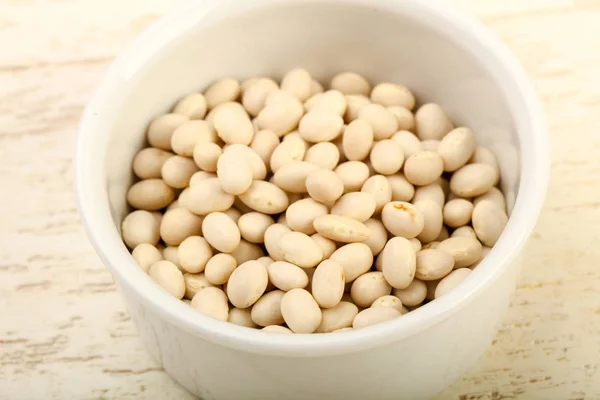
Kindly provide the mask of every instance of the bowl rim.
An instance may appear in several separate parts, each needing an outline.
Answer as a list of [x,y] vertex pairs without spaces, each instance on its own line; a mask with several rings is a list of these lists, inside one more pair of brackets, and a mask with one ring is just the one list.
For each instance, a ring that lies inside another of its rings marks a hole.
[[[144,279],[145,274],[137,265],[124,245],[112,220],[106,191],[105,158],[102,130],[116,114],[115,100],[126,90],[127,83],[146,62],[193,26],[204,25],[257,8],[302,3],[317,2],[317,0],[256,0],[252,2],[240,2],[233,0],[207,0],[183,5],[163,18],[139,36],[113,63],[96,89],[82,116],[79,128],[75,160],[75,186],[79,211],[87,234],[94,248],[121,288],[139,303],[170,323],[194,335],[230,348],[254,353],[285,356],[314,357],[352,353],[397,341],[418,333],[449,318],[500,277],[508,264],[515,259],[533,228],[543,204],[549,177],[549,145],[542,107],[524,70],[503,43],[480,22],[442,2],[422,2],[418,0],[344,0],[345,5],[376,7],[383,11],[407,16],[430,28],[443,32],[451,40],[460,42],[471,50],[486,69],[502,80],[505,94],[510,93],[512,101],[510,111],[513,115],[518,106],[525,117],[527,134],[518,136],[521,149],[521,168],[518,195],[508,223],[500,239],[484,260],[462,285],[439,300],[428,304],[399,318],[365,328],[332,335],[281,335],[263,332],[216,320],[201,314],[169,294],[149,279]],[[342,0],[328,0],[330,4]]]

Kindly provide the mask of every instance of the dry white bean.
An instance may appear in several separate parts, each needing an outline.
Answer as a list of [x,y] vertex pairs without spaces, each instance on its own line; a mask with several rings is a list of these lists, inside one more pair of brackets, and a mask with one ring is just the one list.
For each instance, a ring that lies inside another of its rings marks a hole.
[[394,308],[390,307],[371,307],[359,312],[353,321],[352,327],[356,329],[364,328],[372,325],[387,321],[402,315],[401,312]]
[[207,110],[207,103],[205,98],[202,94],[198,93],[193,93],[186,96],[177,102],[173,109],[173,113],[183,115],[191,119],[200,120],[204,118],[206,114]]
[[365,163],[358,161],[348,161],[338,165],[334,171],[342,181],[344,185],[344,193],[359,191],[362,186],[369,177],[370,173],[369,168]]
[[416,270],[415,277],[423,281],[438,280],[449,274],[453,270],[454,264],[454,257],[449,253],[439,249],[430,249],[432,248],[419,251],[416,255]]
[[152,179],[161,178],[161,169],[166,160],[173,156],[173,153],[160,149],[152,147],[148,147],[139,151],[134,158],[133,163],[133,170],[135,175],[141,179]]
[[230,78],[225,78],[214,82],[208,87],[204,93],[207,103],[208,108],[211,109],[222,103],[235,101],[239,97],[241,90],[239,82]]
[[223,213],[227,215],[229,217],[237,224],[242,214],[238,209],[232,207],[227,210],[223,211]]
[[420,211],[412,204],[405,202],[394,201],[385,205],[382,211],[382,221],[387,230],[394,235],[410,239],[418,236],[422,231],[424,227],[424,218]]
[[178,255],[179,265],[185,272],[194,273],[198,273],[203,272],[208,261],[213,255],[212,249],[207,241],[203,237],[197,236],[190,236],[181,243],[178,248]]
[[141,210],[136,210],[127,215],[124,219],[121,225],[121,234],[126,245],[131,248],[134,248],[139,245],[144,243],[156,246],[160,238],[160,228],[161,222],[157,221],[153,214],[147,211]]
[[251,116],[256,117],[264,107],[267,96],[272,92],[279,89],[278,85],[272,79],[266,78],[256,78],[256,80],[245,89],[242,96],[242,103],[244,107]]
[[451,254],[455,260],[454,268],[458,268],[467,267],[478,261],[481,257],[482,249],[481,243],[477,240],[466,237],[452,237],[443,241],[438,245],[437,249],[445,251]]
[[322,314],[318,305],[309,292],[303,289],[296,288],[291,290],[285,294],[281,302],[281,312],[285,322],[294,333],[311,333],[315,331],[320,324],[322,319]]
[[344,195],[335,203],[331,209],[331,214],[344,216],[352,218],[361,222],[364,222],[370,218],[374,214],[376,207],[376,202],[373,194],[365,192],[352,192]]
[[224,103],[217,108],[214,114],[213,123],[219,137],[227,144],[239,144],[248,145],[251,143],[254,133],[254,128],[250,119],[244,108],[238,103]]
[[428,243],[434,241],[440,235],[443,225],[443,215],[441,206],[432,200],[422,200],[414,203],[414,207],[419,211],[422,216],[424,221],[424,225],[422,230],[417,237],[422,243]]
[[498,206],[495,202],[488,200],[484,200],[477,203],[473,210],[472,214],[473,228],[480,241],[486,246],[493,247],[507,224],[508,218],[504,210]]
[[410,201],[413,197],[415,193],[415,189],[413,185],[408,181],[402,173],[391,175],[386,177],[390,185],[391,190],[392,194],[392,201],[399,201],[406,202]]
[[216,286],[209,282],[206,277],[204,273],[195,274],[185,273],[183,276],[185,283],[185,298],[190,300],[200,291],[207,287],[211,287]]
[[440,155],[433,151],[423,151],[410,156],[406,161],[404,167],[404,175],[408,181],[415,185],[424,186],[434,182],[443,174],[443,161]]
[[274,133],[268,130],[260,130],[254,135],[250,148],[257,154],[258,154],[266,166],[270,166],[271,158],[276,148],[280,143],[278,136]]
[[227,321],[240,326],[244,326],[250,328],[256,328],[259,326],[254,323],[251,317],[251,309],[230,308],[229,313]]
[[373,263],[373,255],[369,247],[363,243],[352,243],[340,247],[331,255],[330,260],[337,262],[343,267],[346,284],[352,282],[361,275],[368,271],[371,267]]
[[312,97],[305,102],[304,106],[307,112],[316,111],[324,111],[333,112],[341,117],[343,116],[346,110],[346,103],[344,95],[340,92],[336,90],[329,90],[323,93],[319,94]]
[[381,221],[372,218],[364,222],[365,226],[372,232],[369,238],[362,242],[368,246],[375,257],[377,255],[383,250],[388,238],[388,233]]
[[405,307],[406,306],[412,307],[420,305],[426,298],[427,294],[427,287],[426,283],[418,279],[413,279],[410,285],[403,289],[393,289],[393,295],[400,299]]
[[313,78],[311,85],[311,97],[317,94],[325,92],[324,91],[324,89],[321,83],[314,79]]
[[312,235],[311,234],[311,239],[321,248],[323,255],[323,259],[326,260],[330,258],[330,257],[337,248],[336,243],[333,241],[317,233]]
[[200,143],[195,146],[193,153],[193,157],[194,161],[198,167],[204,171],[209,172],[215,172],[217,169],[217,164],[218,160],[222,153],[221,147],[214,143]]
[[235,258],[238,265],[250,260],[256,260],[261,257],[265,255],[262,247],[256,244],[246,241],[242,239],[239,246],[230,254]]
[[489,164],[468,164],[457,170],[452,176],[450,180],[450,188],[453,193],[460,197],[472,197],[482,195],[492,188],[496,179],[496,172]]
[[273,177],[275,184],[285,191],[293,193],[307,193],[306,180],[309,174],[320,169],[318,166],[304,161],[296,161],[283,166],[276,171]]
[[277,223],[269,226],[265,232],[264,239],[265,248],[271,257],[276,261],[282,261],[283,257],[281,253],[279,248],[278,243],[281,237],[286,233],[291,232],[290,228],[284,225]]
[[267,266],[267,270],[270,282],[276,287],[284,291],[288,291],[295,288],[305,288],[308,284],[308,277],[303,269],[291,263],[283,261],[276,261]]
[[461,127],[454,129],[444,136],[437,150],[444,162],[444,171],[451,172],[455,171],[466,164],[471,157],[475,149],[475,139],[470,129],[465,127]]
[[274,333],[293,334],[294,332],[288,328],[278,325],[271,325],[263,328],[262,327],[262,331],[264,331]]
[[361,188],[361,192],[373,194],[376,204],[375,212],[376,214],[380,213],[384,206],[392,200],[392,189],[388,178],[382,175],[374,175],[367,179]]
[[357,306],[367,308],[365,307],[370,307],[373,302],[380,297],[391,294],[392,287],[387,282],[382,272],[375,271],[373,272],[368,272],[358,277],[353,283],[351,289],[351,295],[352,299]]
[[342,142],[344,153],[348,160],[355,161],[361,161],[367,158],[370,153],[374,138],[373,129],[368,121],[361,119],[355,119],[346,126],[343,135]]
[[187,206],[188,209],[192,212],[199,215],[205,215],[214,212],[228,210],[233,204],[234,200],[234,196],[223,191],[220,185],[220,180],[217,178],[210,178],[202,180],[193,186],[190,186],[189,199]]
[[423,145],[416,135],[411,132],[407,130],[401,130],[393,134],[391,138],[393,140],[399,145],[403,153],[406,158],[418,153],[424,151]]
[[389,139],[379,141],[374,144],[370,154],[370,161],[373,168],[376,172],[385,175],[392,175],[399,171],[404,161],[404,156],[400,147],[396,141]]
[[496,187],[492,187],[484,194],[476,197],[473,201],[473,205],[477,205],[480,202],[486,200],[494,202],[501,210],[506,211],[506,203],[505,198],[502,192]]
[[209,244],[220,252],[229,253],[233,252],[240,244],[240,231],[234,221],[227,215],[221,212],[215,212],[207,215],[204,220],[202,226],[202,232],[204,237]]
[[205,278],[211,283],[215,285],[221,285],[227,282],[229,278],[237,266],[237,262],[234,257],[229,254],[223,253],[219,253],[210,258],[207,263],[205,269]]
[[227,295],[230,301],[235,307],[242,308],[247,308],[254,304],[262,295],[267,287],[268,277],[266,267],[259,262],[254,260],[250,260],[239,265],[232,273],[227,284]]
[[368,96],[371,90],[371,85],[365,78],[358,74],[353,72],[344,72],[338,74],[333,77],[330,83],[331,88],[340,92],[347,95],[358,94]]
[[145,179],[132,185],[127,192],[127,202],[133,207],[140,210],[155,211],[166,207],[175,199],[175,191],[161,179]]
[[288,198],[285,192],[277,186],[271,183],[263,181],[253,181],[247,191],[237,197],[245,204],[245,205],[256,211],[266,214],[277,214],[286,210],[289,204]]
[[336,215],[327,215],[316,218],[313,223],[313,224],[317,232],[327,238],[339,242],[346,243],[361,242],[367,239],[371,233],[369,229],[361,222],[348,217]]
[[312,277],[312,295],[320,307],[325,308],[331,308],[337,305],[340,301],[344,293],[345,281],[344,269],[341,264],[334,260],[325,260],[318,265]]
[[283,259],[300,267],[307,268],[316,266],[322,259],[323,255],[320,248],[308,235],[298,232],[289,232],[282,235],[277,244],[280,253]]
[[153,120],[149,125],[147,132],[147,138],[150,146],[165,150],[171,150],[171,138],[176,128],[189,121],[189,118],[185,116],[176,114],[164,114]]
[[298,129],[300,134],[304,140],[314,143],[331,141],[337,137],[342,131],[344,123],[342,117],[332,111],[324,110],[315,110],[309,112],[301,118]]
[[356,94],[358,95],[345,95],[344,97],[347,104],[347,108],[344,117],[344,121],[349,124],[350,123],[358,118],[361,109],[365,106],[371,103],[369,98],[363,95]]
[[412,199],[413,204],[420,201],[425,200],[429,200],[434,202],[441,207],[443,207],[445,203],[445,195],[444,191],[439,183],[435,182],[429,185],[421,186],[417,187],[414,193],[414,197]]
[[226,322],[228,319],[229,310],[227,297],[223,291],[216,287],[208,287],[196,293],[191,302],[192,307],[206,315]]
[[438,104],[432,103],[427,103],[420,107],[415,114],[415,122],[417,134],[421,140],[440,140],[449,132],[454,128],[453,124],[450,120],[445,112]]
[[398,131],[398,123],[394,114],[385,107],[379,104],[368,104],[361,108],[359,112],[359,118],[367,121],[372,127],[375,140],[389,139],[394,133]]
[[450,201],[445,204],[443,209],[444,221],[445,224],[452,228],[457,228],[466,225],[470,222],[473,211],[474,205],[469,201],[461,198],[457,198]]
[[338,165],[340,158],[340,154],[338,149],[336,145],[332,143],[328,142],[321,142],[314,145],[307,149],[304,159],[304,161],[314,164],[320,167],[325,169],[332,170]]
[[414,109],[415,101],[414,96],[409,89],[404,86],[385,82],[376,85],[373,89],[370,96],[372,102],[388,107],[395,106],[400,106],[410,110]]
[[250,186],[252,184],[253,178],[252,172],[245,158],[238,153],[226,151],[218,158],[217,167],[217,177],[218,175],[220,185],[224,192],[234,195],[238,195],[244,193]]
[[344,184],[340,178],[339,175],[332,171],[325,169],[318,169],[309,174],[306,179],[306,187],[309,195],[317,201],[327,204],[331,204],[341,197],[344,191]]
[[398,124],[398,131],[415,131],[415,121],[413,113],[407,108],[400,106],[392,106],[387,109],[396,117]]
[[296,129],[304,112],[304,108],[301,102],[291,94],[281,90],[276,90],[269,93],[265,101],[265,106],[255,119],[258,129],[266,129],[271,131],[280,137]]
[[232,145],[226,145],[225,152],[230,153],[234,153],[238,157],[245,160],[252,174],[253,180],[265,180],[267,173],[267,169],[265,164],[257,153],[253,151],[250,147],[238,144],[234,144]]
[[288,92],[298,98],[298,100],[303,102],[310,97],[312,86],[312,78],[306,69],[299,68],[295,68],[286,73],[283,78],[281,84],[281,90]]
[[252,307],[251,312],[251,318],[254,323],[261,326],[279,325],[285,323],[281,311],[281,302],[285,294],[285,292],[281,290],[274,290],[264,294]]
[[216,132],[211,124],[202,120],[193,120],[184,123],[173,132],[171,139],[171,147],[175,153],[182,156],[191,157],[193,154],[195,148],[198,144],[215,143],[219,140]]
[[210,178],[215,178],[217,177],[215,173],[208,172],[204,171],[196,171],[198,172],[194,173],[190,179],[189,186],[193,186],[197,184],[201,181]]
[[133,258],[143,271],[147,273],[151,265],[158,261],[164,259],[161,253],[154,245],[147,243],[141,243],[136,245],[131,254]]
[[438,140],[425,140],[423,141],[422,142],[422,146],[424,151],[430,151],[437,152],[438,149],[441,142]]
[[352,323],[359,311],[357,306],[350,302],[342,301],[333,307],[322,310],[322,320],[315,332],[320,333],[325,333],[347,329],[351,329]]
[[275,223],[272,217],[268,215],[256,212],[251,212],[242,215],[238,221],[238,226],[242,237],[246,240],[252,243],[263,243],[265,232],[268,228],[270,226]]
[[496,178],[494,182],[495,186],[498,182],[500,177],[499,168],[497,160],[495,156],[489,149],[482,147],[476,147],[469,162],[474,164],[478,163],[487,164],[491,166],[496,172]]
[[174,263],[166,260],[160,260],[150,266],[148,271],[148,275],[169,293],[179,299],[182,299],[185,293],[185,283],[182,272],[179,269]]
[[416,264],[416,255],[413,246],[410,241],[402,237],[394,237],[388,241],[380,256],[382,259],[382,271],[386,281],[395,289],[403,289],[409,286],[415,276]]
[[186,208],[177,208],[168,211],[164,214],[160,225],[160,236],[167,245],[178,246],[185,239],[191,236],[200,235],[202,231],[202,225],[204,217],[196,215],[191,212]]
[[166,160],[161,169],[161,175],[165,183],[174,188],[181,189],[187,187],[193,174],[199,170],[198,166],[189,158],[177,155]]
[[467,226],[462,226],[454,230],[451,236],[452,237],[465,237],[475,239],[477,239],[477,234],[476,236],[475,232],[471,226],[465,225]]
[[401,300],[397,297],[393,295],[385,295],[380,297],[373,301],[373,303],[369,306],[374,307],[389,307],[394,308],[399,311],[402,312],[403,305]]
[[328,214],[328,210],[326,206],[310,198],[305,198],[290,204],[285,214],[286,220],[288,225],[292,230],[309,235],[314,234],[316,231],[313,224],[315,218]]
[[275,172],[283,166],[293,162],[301,161],[305,158],[306,149],[302,140],[296,139],[288,139],[290,140],[285,140],[276,146],[270,158],[270,166],[272,171]]
[[468,277],[472,271],[471,269],[467,268],[461,268],[452,272],[440,281],[439,282],[435,289],[434,296],[436,299],[440,297],[454,289]]

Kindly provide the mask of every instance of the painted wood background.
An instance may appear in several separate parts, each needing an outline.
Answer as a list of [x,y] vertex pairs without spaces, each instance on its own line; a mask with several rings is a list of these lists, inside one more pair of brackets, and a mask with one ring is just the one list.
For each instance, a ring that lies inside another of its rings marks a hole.
[[[137,34],[183,0],[0,0],[0,235],[0,399],[192,399],[147,356],[109,276],[86,239],[77,213],[73,191],[72,162],[78,119],[94,87],[114,56]],[[600,399],[600,229],[600,55],[600,0],[451,0],[454,4],[479,18],[507,43],[531,76],[547,110],[553,151],[551,184],[543,214],[526,250],[526,264],[513,305],[495,341],[475,367],[437,398],[462,400],[541,399]]]

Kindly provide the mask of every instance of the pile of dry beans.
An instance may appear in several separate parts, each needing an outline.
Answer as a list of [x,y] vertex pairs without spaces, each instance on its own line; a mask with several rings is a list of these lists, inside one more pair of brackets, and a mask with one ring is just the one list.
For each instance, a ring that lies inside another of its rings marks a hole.
[[498,163],[490,151],[477,145],[469,127],[456,127],[439,104],[427,103],[415,110],[415,97],[407,87],[387,82],[374,85],[358,74],[344,71],[331,79],[327,92],[304,68],[290,70],[279,83],[265,76],[240,82],[226,77],[213,83],[202,93],[193,93],[179,100],[169,113],[156,117],[147,128],[147,147],[139,151],[133,161],[133,171],[139,180],[129,188],[126,199],[134,210],[122,221],[121,234],[135,261],[159,286],[204,314],[239,325],[282,333],[325,333],[360,328],[395,318],[449,292],[464,280],[494,245],[508,221],[504,196],[497,187],[499,179]]

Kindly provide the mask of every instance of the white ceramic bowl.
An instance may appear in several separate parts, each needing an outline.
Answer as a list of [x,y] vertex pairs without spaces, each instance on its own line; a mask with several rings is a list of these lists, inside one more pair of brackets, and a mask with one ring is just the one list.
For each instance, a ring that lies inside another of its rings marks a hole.
[[[535,223],[543,201],[549,170],[547,135],[540,106],[523,71],[505,47],[479,23],[443,5],[423,1],[323,0],[205,0],[186,5],[150,28],[116,60],[95,93],[82,119],[76,161],[76,182],[80,210],[91,241],[111,273],[150,352],[175,380],[202,399],[423,399],[433,396],[467,370],[491,341],[509,303],[519,268],[518,255]],[[386,81],[402,83],[413,89],[420,101],[435,101],[443,105],[455,121],[473,128],[479,143],[493,150],[501,163],[502,184],[513,215],[496,246],[465,282],[453,292],[398,319],[364,329],[339,334],[284,335],[252,330],[206,317],[166,293],[138,268],[119,236],[118,227],[127,210],[125,192],[132,181],[131,160],[143,144],[147,122],[170,107],[179,96],[204,87],[215,78],[230,76],[242,79],[260,74],[278,77],[295,66],[306,67],[317,78],[326,82],[334,73],[347,70],[360,72],[375,82]]]

